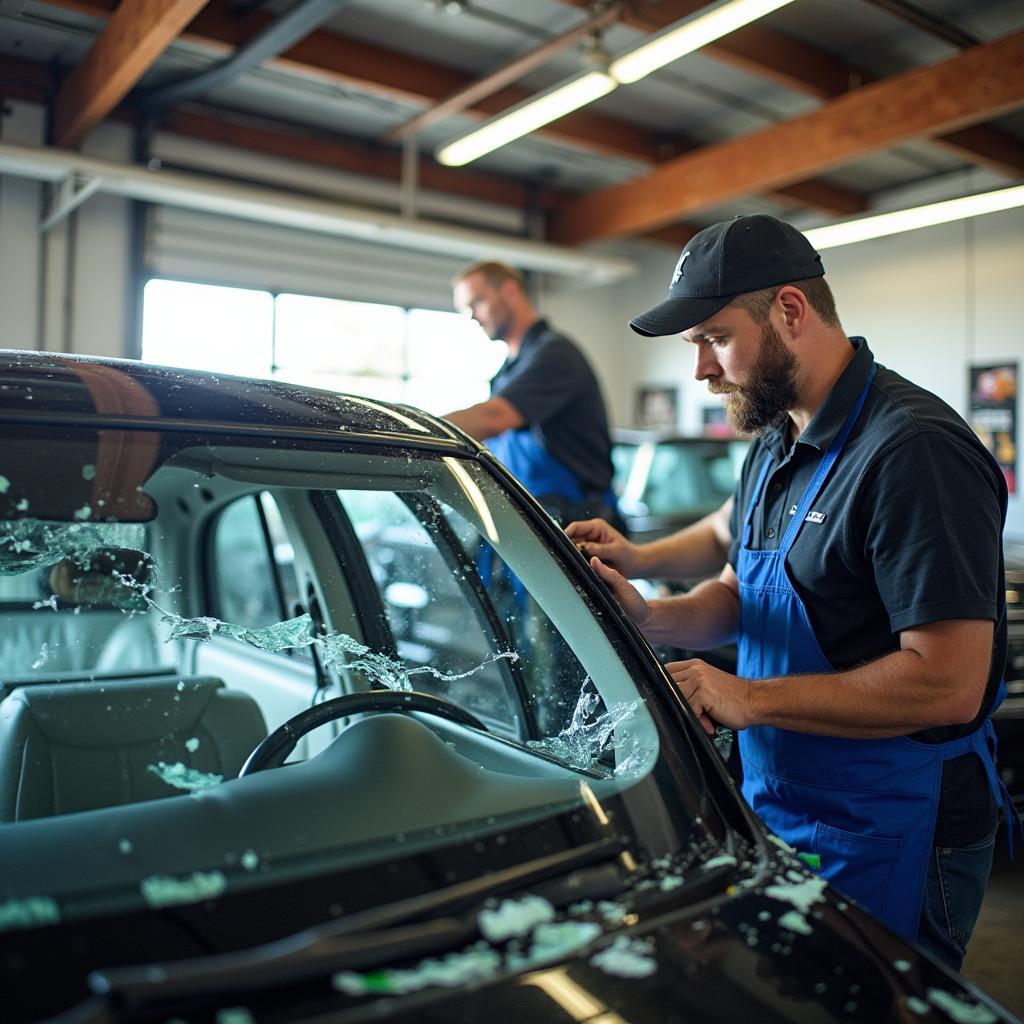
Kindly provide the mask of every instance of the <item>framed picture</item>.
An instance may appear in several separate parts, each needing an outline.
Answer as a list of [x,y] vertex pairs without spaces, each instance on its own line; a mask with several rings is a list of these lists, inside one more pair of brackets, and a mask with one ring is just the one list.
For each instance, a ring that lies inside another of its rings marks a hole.
[[678,421],[678,388],[673,385],[640,385],[636,391],[635,422],[638,427],[651,428],[676,428]]
[[1016,493],[1017,457],[1017,420],[1018,364],[1014,362],[996,365],[970,366],[968,421],[999,464],[1006,478],[1010,495]]
[[706,406],[701,409],[701,428],[704,435],[708,436],[732,438],[737,436],[727,420],[724,405],[719,404],[714,406]]

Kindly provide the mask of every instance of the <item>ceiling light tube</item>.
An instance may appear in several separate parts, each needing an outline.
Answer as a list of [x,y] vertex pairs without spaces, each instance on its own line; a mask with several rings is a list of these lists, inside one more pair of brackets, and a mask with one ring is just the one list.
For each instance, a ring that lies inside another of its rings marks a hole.
[[439,148],[435,155],[440,163],[450,166],[461,166],[501,147],[611,92],[618,84],[607,74],[600,71],[588,71],[539,94],[498,115],[466,134]]
[[1005,210],[1024,205],[1024,184],[1007,188],[834,224],[803,232],[816,249],[820,250]]
[[627,84],[640,80],[655,70],[788,4],[793,0],[721,0],[645,40],[641,45],[617,58],[611,63],[610,72],[619,83]]

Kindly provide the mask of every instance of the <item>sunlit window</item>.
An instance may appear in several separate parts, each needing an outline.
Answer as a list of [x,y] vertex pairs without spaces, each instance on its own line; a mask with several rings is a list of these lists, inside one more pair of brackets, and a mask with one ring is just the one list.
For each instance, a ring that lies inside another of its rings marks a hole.
[[143,333],[143,359],[168,365],[285,379],[296,383],[414,405],[439,414],[486,399],[489,382],[505,357],[505,344],[491,341],[473,321],[456,313],[294,294],[272,295],[268,292],[155,279],[146,285]]
[[408,376],[406,401],[434,412],[444,412],[481,401],[488,397],[489,381],[497,371],[505,357],[506,347],[504,343],[491,341],[477,324],[467,317],[449,312],[410,309],[407,319],[407,358]]
[[142,356],[147,361],[164,365],[264,377],[270,376],[273,363],[274,298],[269,292],[159,279],[152,279],[145,286],[144,302]]

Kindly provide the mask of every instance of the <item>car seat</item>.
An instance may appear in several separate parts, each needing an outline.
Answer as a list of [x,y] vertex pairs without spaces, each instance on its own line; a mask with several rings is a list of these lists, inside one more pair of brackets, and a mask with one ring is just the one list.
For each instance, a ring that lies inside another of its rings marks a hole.
[[267,734],[264,718],[254,699],[241,691],[226,689],[220,678],[164,676],[125,680],[21,686],[0,703],[0,821],[9,822],[75,812],[182,794],[149,768],[163,762],[229,778],[236,777],[247,756]]

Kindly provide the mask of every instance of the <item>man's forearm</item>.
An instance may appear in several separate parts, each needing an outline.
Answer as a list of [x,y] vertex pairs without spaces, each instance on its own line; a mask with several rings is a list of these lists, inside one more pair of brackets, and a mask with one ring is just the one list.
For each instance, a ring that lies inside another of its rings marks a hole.
[[946,678],[914,651],[900,650],[851,670],[836,673],[800,675],[749,682],[749,711],[752,724],[769,725],[794,731],[851,738],[883,738],[904,735],[923,729],[959,724],[971,720],[962,709],[961,691],[953,677]]
[[669,598],[649,601],[650,617],[642,624],[641,629],[646,639],[653,643],[664,643],[696,650],[709,649],[736,640],[739,610],[736,592],[718,579],[702,582],[689,593]]
[[727,558],[730,540],[728,521],[730,502],[693,524],[667,537],[635,547],[640,570],[636,576],[648,578],[689,579],[705,577],[720,572]]
[[500,396],[494,396],[488,400],[469,407],[446,414],[445,418],[480,442],[510,429],[516,429],[524,424],[522,416],[510,402]]
[[482,410],[480,406],[475,406],[447,414],[445,418],[477,440],[482,441],[494,436],[498,431],[495,426],[495,418],[491,412]]

